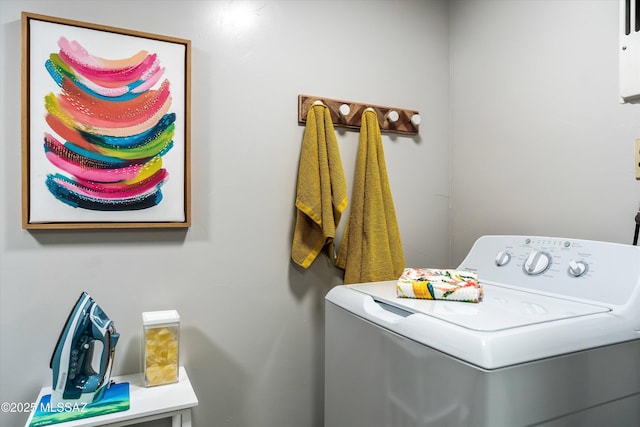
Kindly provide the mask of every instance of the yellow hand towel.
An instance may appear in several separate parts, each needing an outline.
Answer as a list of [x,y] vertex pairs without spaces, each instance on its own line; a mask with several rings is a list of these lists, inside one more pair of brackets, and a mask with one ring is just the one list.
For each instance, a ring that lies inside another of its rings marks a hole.
[[344,235],[338,252],[337,265],[345,270],[344,284],[390,280],[397,280],[405,267],[404,254],[388,179],[379,125],[376,113],[371,109],[363,113],[349,219],[345,227]]
[[309,109],[302,145],[298,176],[296,202],[297,214],[292,247],[292,258],[295,263],[305,268],[309,267],[325,246],[332,264],[334,261],[334,240],[337,226],[343,212],[347,205],[347,192],[343,169],[335,132],[328,107],[324,105],[314,105]]

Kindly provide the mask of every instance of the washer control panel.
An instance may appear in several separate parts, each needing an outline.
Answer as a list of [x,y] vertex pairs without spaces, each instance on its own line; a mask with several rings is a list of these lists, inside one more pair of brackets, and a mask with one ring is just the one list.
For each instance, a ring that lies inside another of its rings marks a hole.
[[608,304],[622,305],[628,302],[637,287],[639,291],[634,294],[640,294],[640,247],[613,243],[552,237],[506,236],[483,236],[475,242],[471,250],[459,268],[476,270],[480,281],[567,297]]
[[[554,249],[560,248],[566,251],[577,245],[568,239],[563,241],[559,244],[551,239],[545,239],[537,241],[530,238],[525,238],[522,243],[525,250],[523,265],[523,273],[534,276],[542,274],[548,271],[554,262]],[[591,254],[578,254],[578,258],[571,258],[568,263],[567,268],[567,273],[573,277],[580,277],[587,273],[589,264],[584,258],[589,257]],[[495,262],[498,267],[506,266],[511,261],[515,252],[511,246],[509,249],[500,249],[496,251]],[[545,249],[538,249],[537,244],[538,244]]]

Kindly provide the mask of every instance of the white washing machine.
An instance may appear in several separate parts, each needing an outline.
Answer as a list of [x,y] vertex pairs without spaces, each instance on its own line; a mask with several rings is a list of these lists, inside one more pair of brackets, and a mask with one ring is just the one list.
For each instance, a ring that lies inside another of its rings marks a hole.
[[640,426],[640,247],[592,241],[547,237],[507,236],[485,236],[478,239],[459,268],[476,270],[485,291],[481,303],[408,299],[395,297],[395,281],[337,286],[327,294],[325,302],[325,427],[386,427],[461,426],[478,427],[551,426],[602,427]]

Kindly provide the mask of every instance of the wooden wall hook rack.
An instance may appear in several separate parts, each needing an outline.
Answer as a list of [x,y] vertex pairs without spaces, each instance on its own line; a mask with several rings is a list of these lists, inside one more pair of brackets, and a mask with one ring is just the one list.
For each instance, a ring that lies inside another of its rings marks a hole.
[[361,125],[361,117],[365,109],[371,108],[376,112],[380,126],[381,132],[415,135],[419,133],[420,116],[418,111],[413,110],[382,106],[322,97],[305,95],[298,95],[298,123],[301,125],[306,124],[307,115],[310,108],[317,101],[321,102],[329,108],[334,126],[355,129],[359,129]]

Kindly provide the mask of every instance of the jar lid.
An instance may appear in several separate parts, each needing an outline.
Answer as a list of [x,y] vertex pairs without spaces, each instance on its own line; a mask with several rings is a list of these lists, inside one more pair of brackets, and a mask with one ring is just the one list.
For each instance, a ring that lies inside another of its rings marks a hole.
[[175,323],[180,321],[180,316],[176,310],[162,310],[164,311],[142,312],[143,325],[155,325],[167,323]]

